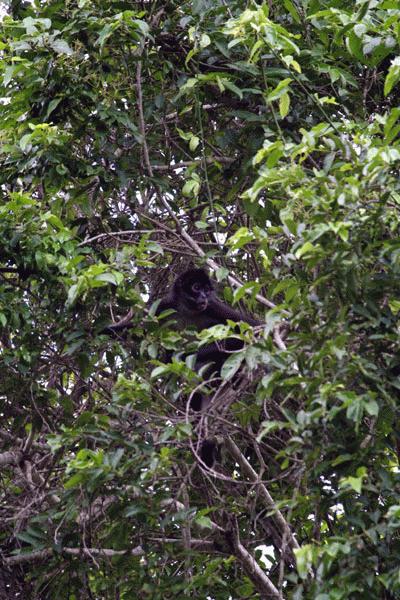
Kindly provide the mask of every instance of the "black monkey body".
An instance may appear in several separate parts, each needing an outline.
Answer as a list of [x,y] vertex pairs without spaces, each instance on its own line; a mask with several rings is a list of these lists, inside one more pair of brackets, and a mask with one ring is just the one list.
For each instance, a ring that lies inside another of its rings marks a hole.
[[[178,329],[185,329],[189,326],[195,326],[198,331],[219,324],[225,324],[229,320],[235,322],[244,321],[255,327],[263,323],[249,315],[242,314],[220,300],[217,296],[211,281],[204,269],[189,269],[177,277],[169,294],[161,300],[156,312],[157,316],[167,309],[175,309]],[[213,371],[219,375],[223,364],[232,352],[239,350],[243,347],[243,342],[237,338],[231,337],[219,342],[214,342],[198,348],[195,368],[199,371],[205,364],[210,364],[210,368],[203,375],[209,377]],[[204,398],[200,401],[201,394],[197,393],[191,403],[191,409],[200,410],[206,407],[207,403]]]
[[[175,309],[178,328],[184,329],[188,326],[195,326],[198,331],[219,324],[225,324],[229,320],[235,322],[244,321],[255,327],[263,323],[251,316],[243,314],[222,302],[217,296],[210,279],[204,269],[190,269],[183,273],[175,280],[171,292],[161,300],[156,312],[157,316],[167,309]],[[231,353],[239,350],[244,347],[241,339],[231,337],[219,342],[214,342],[201,347],[197,351],[195,367],[197,371],[208,365],[202,373],[204,378],[210,378],[213,373],[219,376],[224,363]],[[217,443],[212,439],[206,439],[201,442],[200,453],[200,458],[208,467],[212,467],[217,457],[219,452]],[[195,411],[205,410],[209,403],[209,399],[200,392],[196,392],[191,397],[190,408]]]
[[[219,324],[224,324],[229,320],[234,322],[243,321],[253,326],[263,325],[263,322],[249,315],[241,313],[223,302],[217,296],[211,281],[204,269],[189,269],[176,278],[170,293],[161,300],[156,310],[156,317],[170,309],[177,311],[175,317],[180,328],[195,326],[198,331]],[[105,328],[104,332],[113,333],[121,331],[131,326],[132,311],[129,311],[128,315],[119,321]]]
[[219,324],[224,324],[229,320],[236,322],[240,321],[244,321],[253,326],[261,325],[263,323],[249,315],[242,314],[220,300],[217,296],[211,281],[206,272],[202,269],[189,269],[180,275],[175,281],[169,295],[162,299],[157,309],[157,315],[161,314],[164,310],[171,309],[176,310],[178,323],[183,321],[185,325],[193,325],[199,330]]
[[[156,310],[156,316],[161,315],[164,311],[172,309],[177,312],[172,316],[176,319],[179,330],[184,330],[193,325],[198,331],[219,324],[226,324],[228,320],[235,322],[243,321],[253,326],[263,325],[263,322],[249,315],[243,314],[221,301],[217,296],[210,278],[204,269],[189,269],[177,277],[169,294],[162,298]],[[219,342],[214,342],[201,347],[197,351],[195,367],[197,371],[208,365],[202,375],[208,379],[214,372],[219,376],[224,362],[232,352],[240,350],[243,346],[243,341],[233,336]],[[200,457],[207,466],[212,466],[218,453],[217,444],[212,440],[206,439],[201,443]],[[192,396],[190,406],[192,410],[197,411],[205,409],[210,401],[200,392],[195,392]],[[106,329],[113,333],[130,326],[130,315]]]

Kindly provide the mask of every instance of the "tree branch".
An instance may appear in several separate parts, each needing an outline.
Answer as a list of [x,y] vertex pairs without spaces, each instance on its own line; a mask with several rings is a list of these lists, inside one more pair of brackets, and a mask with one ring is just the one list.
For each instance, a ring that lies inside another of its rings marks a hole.
[[296,549],[301,548],[294,537],[289,525],[278,508],[277,508],[273,499],[266,488],[265,485],[260,482],[257,474],[231,438],[227,437],[225,439],[225,444],[231,454],[252,482],[256,484],[269,510],[273,511],[273,517],[280,529],[282,533],[287,535],[288,542],[292,549]]
[[256,584],[258,588],[268,594],[268,598],[282,598],[280,595],[278,590],[269,578],[263,571],[254,558],[245,548],[238,539],[234,544],[237,558],[239,559],[244,569],[250,578]]
[[[60,552],[61,554],[89,558],[96,556],[105,558],[110,557],[127,555],[134,556],[141,556],[145,555],[145,550],[140,545],[132,549],[117,550],[102,548],[74,548],[64,547]],[[56,554],[55,550],[49,548],[43,550],[21,554],[14,556],[10,556],[3,558],[3,563],[8,566],[22,564],[28,562],[34,562],[44,560]],[[191,547],[198,549],[202,549],[210,551],[215,547],[213,541],[207,541],[196,539],[190,539]],[[151,541],[162,544],[182,544],[182,539],[170,538],[147,538]]]
[[0,466],[2,467],[8,465],[17,465],[20,461],[22,457],[22,452],[17,450],[13,451],[7,451],[3,453],[0,454]]

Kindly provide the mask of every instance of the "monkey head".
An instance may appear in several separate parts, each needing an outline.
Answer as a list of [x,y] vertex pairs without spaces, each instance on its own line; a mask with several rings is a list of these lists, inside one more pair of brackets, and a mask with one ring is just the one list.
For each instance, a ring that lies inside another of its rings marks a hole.
[[174,294],[177,299],[191,310],[195,312],[202,312],[206,310],[209,304],[210,299],[214,293],[214,289],[211,280],[204,269],[189,269],[178,277],[174,284]]

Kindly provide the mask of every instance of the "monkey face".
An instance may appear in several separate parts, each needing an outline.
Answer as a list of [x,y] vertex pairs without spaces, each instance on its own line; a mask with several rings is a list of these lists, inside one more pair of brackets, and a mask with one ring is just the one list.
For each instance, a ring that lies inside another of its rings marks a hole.
[[202,269],[193,269],[186,272],[183,277],[178,278],[176,292],[180,300],[193,312],[202,312],[207,309],[211,297],[214,292],[211,282],[206,272]]
[[191,286],[190,291],[190,296],[188,293],[188,300],[190,300],[193,306],[197,311],[202,312],[207,308],[211,291],[209,288],[203,287],[202,288],[201,284],[196,282]]

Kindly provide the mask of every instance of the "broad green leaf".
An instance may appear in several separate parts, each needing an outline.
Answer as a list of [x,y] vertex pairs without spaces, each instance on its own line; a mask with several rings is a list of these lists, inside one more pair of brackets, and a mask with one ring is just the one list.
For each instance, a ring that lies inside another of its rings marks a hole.
[[289,94],[285,93],[280,97],[279,102],[279,108],[280,114],[282,118],[286,117],[289,111],[290,103],[290,98]]
[[61,54],[72,55],[73,51],[65,40],[58,39],[51,41],[51,47],[53,48],[56,53]]
[[310,544],[304,544],[299,548],[294,550],[296,561],[297,570],[301,579],[306,579],[311,568],[314,560],[317,554],[317,550],[316,547]]
[[394,86],[399,82],[400,78],[400,57],[398,56],[392,60],[388,73],[385,80],[384,89],[384,93],[387,97],[391,92]]
[[223,365],[221,371],[221,377],[223,381],[229,381],[240,368],[244,358],[244,354],[241,352],[233,352],[228,358]]
[[196,136],[191,136],[189,144],[189,147],[191,151],[195,151],[198,146],[200,142],[200,139]]
[[280,81],[278,85],[270,92],[268,93],[267,98],[268,101],[273,101],[278,99],[282,97],[283,95],[287,94],[287,90],[292,79],[290,78],[285,78],[284,80]]

